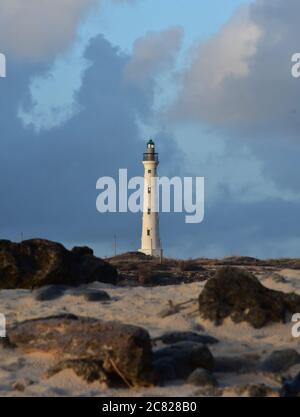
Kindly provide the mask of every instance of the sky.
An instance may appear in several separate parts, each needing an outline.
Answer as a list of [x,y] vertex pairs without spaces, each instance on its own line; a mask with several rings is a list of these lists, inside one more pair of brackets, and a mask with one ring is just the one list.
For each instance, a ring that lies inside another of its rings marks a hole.
[[0,207],[0,237],[15,241],[37,237],[59,241],[68,246],[90,245],[98,256],[112,256],[116,234],[118,251],[138,250],[140,244],[141,214],[101,214],[96,211],[97,179],[103,176],[117,177],[119,168],[127,168],[131,176],[143,174],[141,158],[147,140],[153,136],[160,156],[160,174],[170,176],[205,176],[205,218],[201,224],[184,224],[185,214],[161,214],[161,238],[166,255],[180,258],[242,255],[262,258],[279,257],[299,257],[300,245],[299,135],[300,81],[291,76],[291,55],[300,51],[299,1],[295,0],[76,0],[29,0],[2,0],[0,6],[0,52],[7,56],[7,78],[0,78],[0,191],[2,197]]

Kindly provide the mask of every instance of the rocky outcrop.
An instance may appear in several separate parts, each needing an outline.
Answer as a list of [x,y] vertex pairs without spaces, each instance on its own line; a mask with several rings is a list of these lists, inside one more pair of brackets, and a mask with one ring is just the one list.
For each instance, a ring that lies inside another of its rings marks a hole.
[[28,289],[51,285],[76,285],[99,281],[112,284],[117,284],[118,274],[115,268],[108,263],[99,258],[95,257],[92,250],[86,247],[80,248],[76,247],[71,251],[68,250],[61,244],[45,240],[36,239],[15,243],[4,240],[0,240],[0,289],[8,289],[23,288]]
[[115,322],[106,322],[91,318],[83,318],[71,315],[62,315],[64,316],[51,317],[25,321],[17,324],[8,330],[9,342],[26,352],[45,352],[50,353],[63,360],[63,367],[75,367],[76,371],[88,375],[91,370],[93,375],[98,373],[103,381],[103,372],[109,379],[113,376],[122,380],[129,386],[148,385],[153,382],[152,363],[152,351],[151,342],[148,332],[142,328]]
[[276,322],[285,322],[286,313],[295,313],[300,311],[300,296],[293,293],[287,294],[269,289],[263,286],[254,275],[243,270],[235,268],[226,267],[218,271],[215,276],[207,282],[199,297],[199,308],[201,316],[212,321],[217,325],[222,324],[223,319],[230,317],[235,323],[247,322],[255,328],[260,328],[269,323]]

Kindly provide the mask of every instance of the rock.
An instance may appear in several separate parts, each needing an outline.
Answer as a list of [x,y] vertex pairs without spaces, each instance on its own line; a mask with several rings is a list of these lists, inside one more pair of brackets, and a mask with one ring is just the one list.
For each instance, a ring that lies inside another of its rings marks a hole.
[[87,247],[75,247],[72,249],[72,253],[82,256],[89,255],[93,256],[94,255],[94,251],[91,248]]
[[84,299],[89,302],[99,302],[106,301],[110,300],[110,297],[108,293],[104,291],[100,290],[95,291],[89,290],[84,295]]
[[217,397],[221,397],[223,396],[224,390],[218,387],[213,387],[207,386],[209,387],[203,387],[201,388],[196,392],[193,394],[197,397],[210,397],[208,398]]
[[66,288],[65,286],[54,285],[43,287],[34,291],[34,299],[37,301],[51,301],[59,298],[63,296],[65,292]]
[[289,380],[284,381],[283,386],[281,392],[281,396],[284,397],[299,397],[300,395],[300,371],[295,378],[289,381]]
[[108,263],[101,259],[93,256],[92,250],[88,248],[75,248],[71,251],[67,250],[63,245],[46,240],[38,239],[34,239],[16,243],[4,240],[0,240],[0,289],[11,289],[22,288],[27,289],[38,288],[49,285],[69,285],[73,286],[98,281],[113,284],[117,284],[118,274],[115,268]]
[[21,379],[16,381],[12,384],[12,389],[16,391],[24,392],[26,388],[27,387],[35,383],[32,380],[28,379]]
[[186,379],[195,369],[199,368],[203,368],[208,370],[213,371],[215,365],[213,356],[208,348],[204,345],[198,343],[186,342],[180,342],[158,350],[153,353],[153,361],[155,362],[159,360],[168,358],[172,362],[169,362],[170,366],[172,364],[178,379]]
[[177,379],[176,368],[174,359],[166,357],[163,357],[153,361],[153,367],[158,377],[160,383],[163,383],[169,381],[175,380]]
[[218,383],[216,379],[211,373],[204,369],[198,368],[191,373],[186,382],[192,385],[204,387],[217,387]]
[[14,349],[15,347],[10,341],[8,338],[9,337],[3,337],[5,338],[0,337],[0,348],[5,349]]
[[265,359],[260,366],[260,370],[266,372],[277,373],[286,371],[293,366],[300,363],[300,355],[296,350],[292,349],[286,349],[284,350],[279,350],[272,352],[270,356]]
[[245,373],[250,372],[255,370],[257,366],[257,361],[255,360],[242,357],[216,357],[215,360],[215,372],[222,373]]
[[237,387],[235,391],[238,396],[251,397],[253,398],[258,397],[279,397],[279,393],[278,390],[274,390],[273,388],[269,387],[264,384],[256,384],[252,385],[247,385],[239,387]]
[[86,318],[69,315],[64,315],[25,321],[19,323],[8,329],[8,337],[11,342],[26,352],[47,352],[64,359],[89,359],[103,361],[103,369],[108,375],[112,374],[120,377],[130,385],[148,385],[152,383],[152,350],[150,337],[147,331],[142,328],[117,322],[106,322],[92,318]]
[[218,340],[213,337],[206,335],[201,335],[195,332],[168,332],[155,339],[156,340],[160,340],[165,344],[173,344],[179,342],[192,342],[204,344],[215,344],[219,342]]
[[300,296],[293,293],[287,294],[264,287],[254,275],[237,268],[226,267],[219,270],[214,277],[207,282],[199,297],[199,310],[202,317],[212,321],[219,326],[226,317],[230,317],[236,324],[245,321],[255,328],[260,328],[269,323],[276,322],[284,322],[287,313],[295,313],[300,311]]
[[110,385],[109,377],[103,368],[103,361],[88,359],[76,359],[74,360],[65,360],[60,362],[49,369],[46,374],[47,378],[50,378],[58,373],[63,371],[67,369],[72,369],[75,373],[78,376],[88,383],[92,383],[96,381]]

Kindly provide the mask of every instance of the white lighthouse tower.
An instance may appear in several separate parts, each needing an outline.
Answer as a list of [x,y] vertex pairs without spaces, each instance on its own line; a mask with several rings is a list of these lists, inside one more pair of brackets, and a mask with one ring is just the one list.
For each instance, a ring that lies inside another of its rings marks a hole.
[[157,176],[157,168],[159,163],[158,159],[158,155],[155,151],[155,146],[154,141],[150,140],[148,141],[146,151],[143,156],[144,174],[144,203],[143,214],[142,231],[141,248],[139,251],[147,255],[158,257],[162,257],[162,249],[159,234],[159,221],[157,205],[157,185],[155,179]]

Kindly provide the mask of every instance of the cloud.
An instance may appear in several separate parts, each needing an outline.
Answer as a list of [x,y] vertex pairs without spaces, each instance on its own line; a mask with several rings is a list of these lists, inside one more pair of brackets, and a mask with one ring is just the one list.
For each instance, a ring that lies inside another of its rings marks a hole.
[[[10,54],[18,58],[30,60],[51,59],[53,55],[69,46],[76,34],[77,28],[85,13],[93,7],[101,3],[101,0],[1,0],[0,5],[0,38],[1,42],[0,47],[3,52]],[[132,0],[112,0],[113,3],[119,3],[132,2]]]
[[187,68],[182,72],[180,91],[171,113],[175,120],[184,123],[192,121],[202,125],[211,127],[221,135],[232,139],[232,151],[241,141],[251,148],[257,158],[262,163],[264,176],[275,182],[279,190],[291,191],[299,196],[299,187],[297,179],[300,174],[300,168],[295,157],[300,151],[299,133],[300,123],[299,79],[294,79],[291,74],[291,58],[294,53],[299,51],[300,28],[299,24],[300,4],[298,0],[257,0],[246,6],[242,7],[217,34],[193,50]]
[[183,29],[180,27],[174,27],[167,30],[159,32],[149,32],[144,36],[136,40],[133,46],[133,50],[132,55],[126,67],[124,72],[126,80],[141,87],[146,85],[150,82],[160,73],[172,67],[179,51],[183,36]]
[[249,59],[255,55],[258,42],[261,36],[261,29],[250,18],[250,10],[246,6],[240,9],[220,31],[206,42],[192,49],[189,56],[190,64],[182,75],[182,88],[176,106],[176,116],[179,115],[183,119],[204,121],[210,123],[233,121],[236,117],[236,112],[231,112],[232,108],[228,108],[227,98],[230,92],[226,90],[226,84],[228,80],[234,80],[238,83],[242,84],[249,75],[250,71],[249,63]]
[[291,55],[299,50],[300,28],[298,18],[300,11],[300,3],[296,0],[259,0],[241,8],[220,31],[205,43],[200,45],[193,50],[188,67],[182,74],[181,90],[175,106],[175,115],[184,121],[191,120],[212,125],[225,129],[256,131],[266,129],[267,131],[297,133],[300,126],[298,114],[300,107],[298,89],[299,83],[291,75]]
[[45,0],[2,0],[0,3],[0,30],[1,48],[17,57],[36,60],[45,57],[51,56],[60,50],[68,46],[74,37],[78,24],[82,17],[83,13],[90,7],[96,3],[96,0],[53,0],[49,1]]

